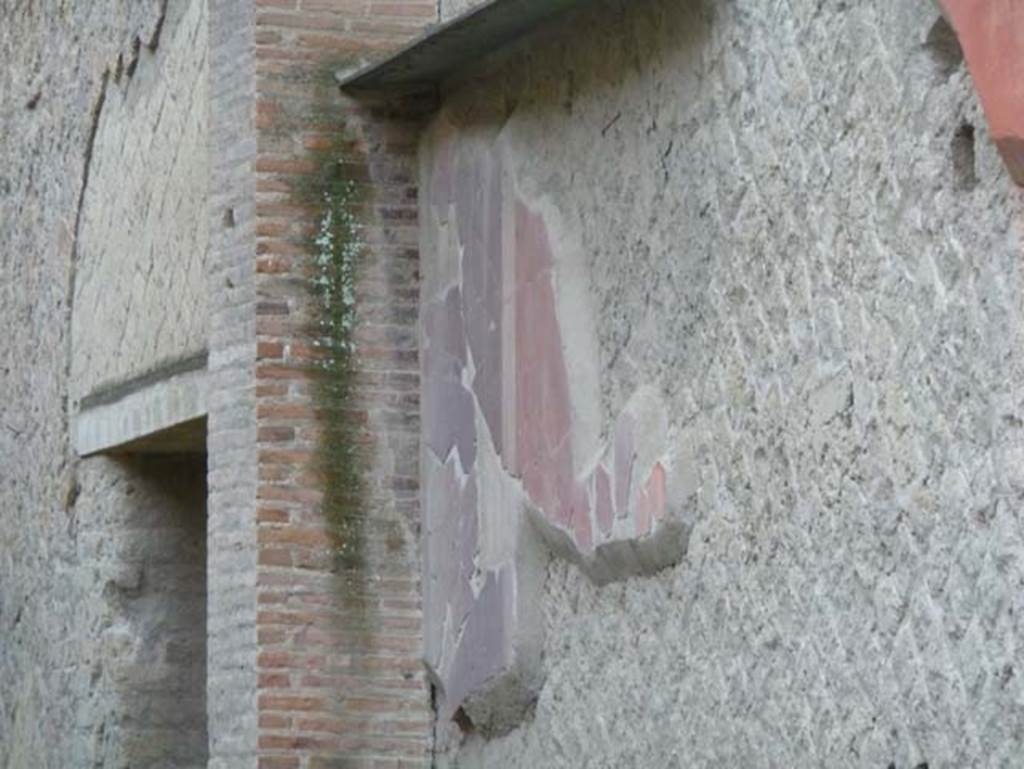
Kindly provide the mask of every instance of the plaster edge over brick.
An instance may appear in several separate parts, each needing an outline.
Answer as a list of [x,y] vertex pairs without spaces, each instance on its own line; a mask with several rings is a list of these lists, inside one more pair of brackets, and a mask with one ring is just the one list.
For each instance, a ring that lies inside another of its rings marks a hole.
[[256,466],[256,427],[253,385],[255,362],[255,180],[253,172],[256,155],[255,117],[254,8],[253,1],[211,0],[209,8],[210,38],[210,124],[211,178],[209,205],[211,261],[208,275],[211,307],[209,424],[208,435],[208,693],[209,769],[253,769],[256,765],[256,527],[255,522]]
[[112,402],[104,403],[85,409],[73,417],[72,432],[75,451],[81,456],[86,456],[137,440],[144,437],[202,417],[206,415],[209,386],[207,371],[194,370],[173,375],[126,394]]
[[990,126],[990,131],[1011,176],[1017,185],[1024,187],[1024,5],[1017,0],[940,0],[941,6],[956,32]]

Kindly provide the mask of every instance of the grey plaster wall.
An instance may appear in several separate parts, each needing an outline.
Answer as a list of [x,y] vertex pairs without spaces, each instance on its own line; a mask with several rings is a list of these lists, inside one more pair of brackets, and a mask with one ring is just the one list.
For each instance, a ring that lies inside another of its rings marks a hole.
[[89,179],[82,203],[74,286],[72,396],[75,400],[206,349],[209,332],[206,274],[209,228],[206,213],[206,191],[209,179],[207,141],[207,16],[205,0],[179,0],[169,3],[160,33],[162,45],[140,44],[136,60],[117,64],[111,74],[93,138]]
[[[174,655],[166,644],[148,644],[154,638],[142,604],[156,595],[147,591],[185,584],[161,564],[136,584],[131,554],[149,553],[159,544],[181,543],[180,562],[194,570],[196,553],[187,537],[169,537],[177,505],[138,480],[129,469],[103,458],[79,462],[72,452],[68,431],[71,284],[85,178],[90,175],[92,137],[103,112],[104,80],[112,90],[119,60],[124,88],[128,68],[148,42],[168,43],[161,33],[166,2],[133,0],[19,2],[6,0],[0,3],[0,156],[0,325],[5,331],[0,353],[0,768],[9,769],[144,765],[146,741],[132,743],[132,720],[144,719],[120,677],[144,659],[125,654],[147,638],[145,653]],[[177,745],[206,742],[176,723]],[[167,520],[150,531],[144,521],[159,514]],[[194,690],[196,672],[181,675],[182,684]],[[201,615],[185,613],[177,619],[195,625]],[[203,659],[190,648],[177,647],[189,659]],[[190,765],[173,751],[167,758]],[[192,581],[192,598],[200,588]]]
[[694,527],[684,562],[656,576],[597,587],[565,560],[551,560],[545,588],[545,682],[532,717],[509,735],[488,741],[469,733],[447,759],[460,767],[905,767],[1016,766],[1024,747],[1024,432],[1020,199],[993,150],[967,73],[930,0],[787,0],[636,0],[601,4],[450,87],[443,115],[468,136],[499,137],[515,187],[545,203],[553,242],[581,256],[599,363],[598,408],[607,426],[641,384],[658,388],[670,409],[669,440],[689,475],[670,502],[684,507]]

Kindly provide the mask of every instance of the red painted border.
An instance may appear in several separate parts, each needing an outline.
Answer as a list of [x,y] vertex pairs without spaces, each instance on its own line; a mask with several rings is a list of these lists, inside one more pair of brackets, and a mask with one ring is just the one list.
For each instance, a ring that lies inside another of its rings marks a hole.
[[940,0],[946,15],[956,31],[988,120],[991,133],[1014,181],[1024,187],[1024,0]]

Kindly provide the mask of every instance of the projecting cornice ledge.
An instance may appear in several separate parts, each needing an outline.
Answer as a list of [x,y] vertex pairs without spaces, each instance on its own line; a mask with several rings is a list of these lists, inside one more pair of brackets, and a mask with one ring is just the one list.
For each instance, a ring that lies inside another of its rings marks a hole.
[[584,5],[592,0],[489,0],[448,22],[435,26],[392,55],[350,73],[337,73],[341,88],[351,93],[384,91],[395,89],[436,85],[473,62],[521,37],[555,16],[575,7]]

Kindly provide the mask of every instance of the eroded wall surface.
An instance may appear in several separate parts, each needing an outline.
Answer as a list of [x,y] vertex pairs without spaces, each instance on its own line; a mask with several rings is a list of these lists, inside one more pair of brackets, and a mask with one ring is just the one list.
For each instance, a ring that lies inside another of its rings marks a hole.
[[206,213],[206,191],[209,180],[207,142],[207,14],[204,0],[170,3],[160,33],[162,48],[142,40],[135,60],[116,64],[109,77],[92,144],[89,182],[84,194],[79,225],[72,332],[72,397],[76,400],[206,350],[209,333],[206,281],[209,224]]
[[[68,766],[143,766],[155,769],[204,769],[207,765],[206,666],[206,464],[203,455],[153,455],[147,456],[91,459],[80,466],[82,490],[77,547],[84,569],[93,573],[100,600],[85,601],[64,615],[68,643],[94,642],[95,650],[82,649],[93,699],[105,701],[97,724],[80,735],[82,754],[71,757]],[[27,755],[24,765],[12,760],[12,766],[35,766]],[[44,700],[41,720],[51,718]]]
[[[483,73],[455,84],[423,143],[425,558],[431,558],[431,482],[466,490],[467,455],[481,463],[531,419],[504,390],[489,417],[486,378],[495,344],[483,338],[500,328],[499,317],[474,317],[478,305],[516,306],[515,294],[487,280],[498,271],[494,255],[523,254],[485,246],[495,227],[484,217],[439,216],[427,189],[444,185],[445,147],[499,159],[475,164],[494,179],[495,195],[520,199],[529,213],[500,219],[506,239],[520,220],[547,236],[555,311],[539,308],[548,337],[533,342],[547,391],[533,403],[548,410],[567,392],[573,408],[541,419],[537,426],[596,464],[637,391],[653,390],[667,412],[666,451],[678,473],[665,502],[692,526],[686,556],[675,567],[601,586],[567,557],[550,559],[538,611],[543,616],[543,682],[533,712],[506,736],[468,734],[448,758],[464,767],[693,766],[1012,766],[1024,745],[1024,682],[1020,667],[1024,526],[1020,199],[990,138],[955,38],[930,1],[644,2],[604,2]],[[488,604],[487,556],[496,546],[479,531],[507,519],[505,487],[480,484],[476,494],[451,494],[463,515],[437,515],[445,541],[460,543],[444,556],[464,565],[465,588],[435,605],[425,584],[429,664],[431,622],[441,638],[466,605]],[[475,419],[440,419],[455,431],[432,434],[430,409],[459,416],[473,397],[482,404]],[[487,208],[490,186],[474,181],[478,194],[465,205]],[[433,370],[430,319],[445,356]],[[512,484],[530,485],[528,469],[512,464]],[[560,351],[569,376],[546,376]],[[434,402],[430,381],[450,383]]]
[[[172,45],[162,2],[30,2],[0,2],[0,135],[5,137],[0,179],[0,323],[9,333],[0,348],[0,635],[0,766],[12,769],[153,764],[151,750],[169,746],[132,730],[145,718],[162,719],[174,736],[166,758],[177,766],[203,763],[183,759],[187,743],[201,752],[206,740],[181,719],[179,703],[155,703],[142,714],[130,687],[143,688],[139,668],[159,677],[168,658],[203,659],[193,648],[153,643],[153,616],[140,602],[161,603],[171,590],[191,597],[169,610],[179,624],[194,627],[201,619],[200,582],[193,580],[199,552],[185,534],[175,535],[175,503],[142,482],[122,465],[101,459],[78,462],[68,441],[72,264],[86,186],[95,154],[93,144],[107,99],[116,104],[115,88],[132,89],[127,70],[135,61],[134,77],[143,77],[147,44]],[[115,173],[96,173],[110,189],[126,183],[138,169],[170,168],[154,158],[176,148],[159,144],[152,122],[137,126],[135,164]],[[202,697],[200,673],[179,676],[190,697]],[[145,558],[154,564],[139,580],[132,566]],[[108,163],[121,157],[121,147],[111,145]],[[184,570],[174,574],[174,545]],[[125,201],[125,215],[138,213]],[[133,271],[116,276],[131,282]],[[114,80],[120,61],[121,85]]]

